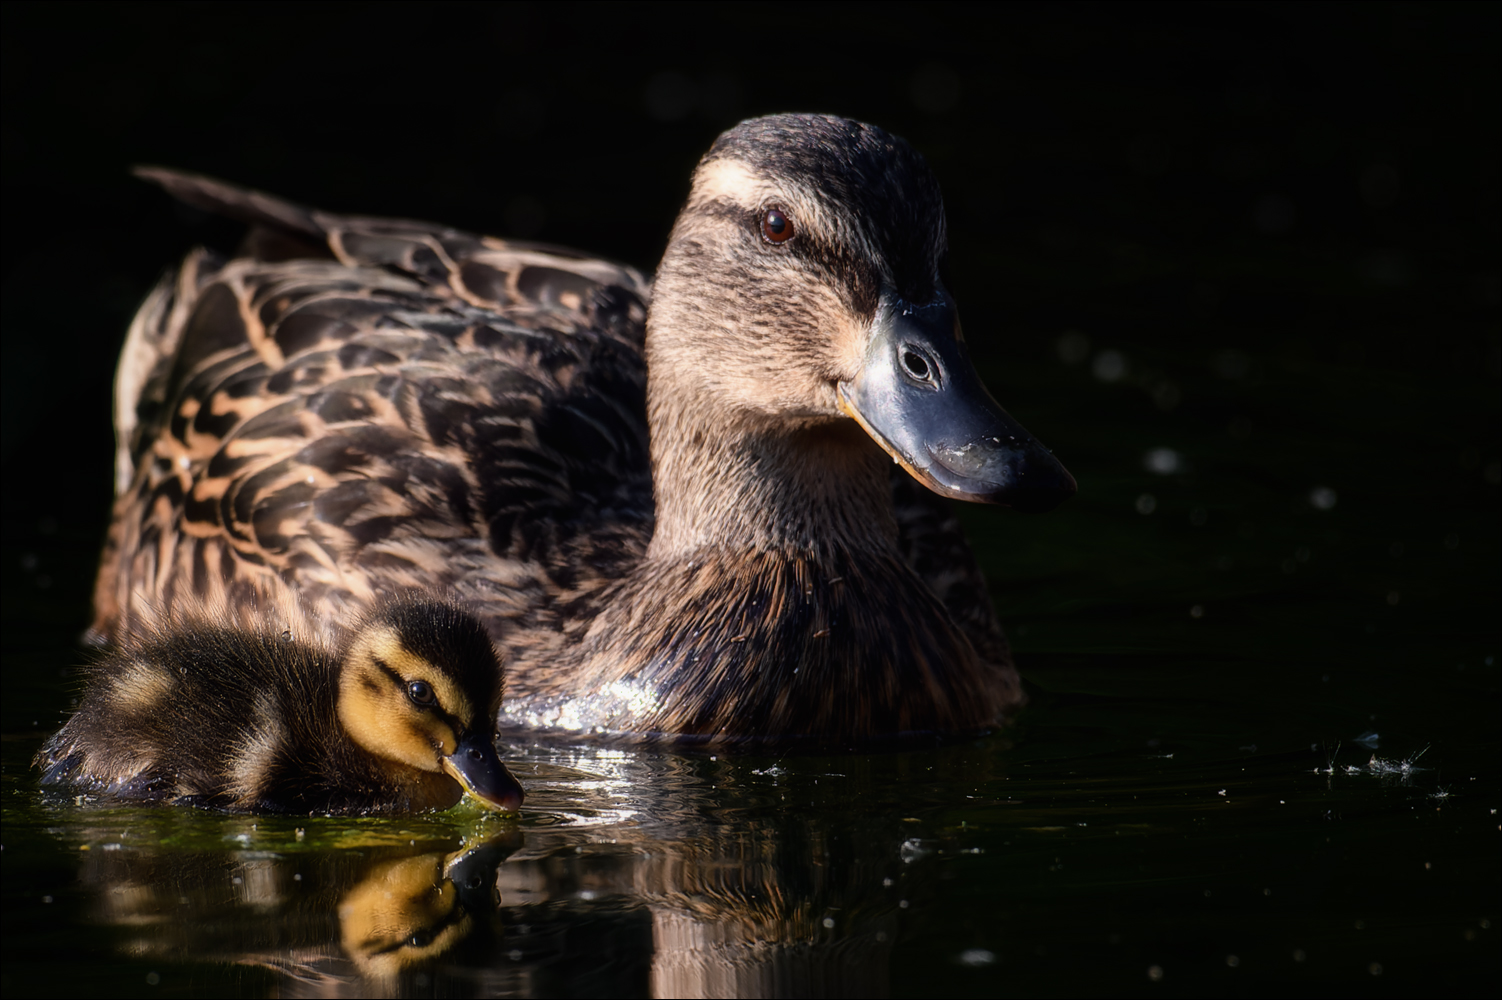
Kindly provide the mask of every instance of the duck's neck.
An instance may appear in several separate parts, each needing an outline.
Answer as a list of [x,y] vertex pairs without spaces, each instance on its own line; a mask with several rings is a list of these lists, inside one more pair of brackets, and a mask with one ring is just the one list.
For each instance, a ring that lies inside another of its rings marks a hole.
[[529,723],[732,739],[799,737],[876,738],[911,732],[962,732],[982,728],[995,720],[1009,693],[992,665],[980,661],[941,603],[900,557],[885,456],[855,427],[827,422],[779,432],[745,419],[726,425],[658,397],[651,407],[657,522],[647,556],[613,591],[576,646],[570,675],[595,694],[573,701],[542,688],[509,702],[508,710]]
[[508,713],[531,724],[739,739],[791,736],[879,737],[917,731],[961,732],[985,727],[1000,713],[1007,691],[992,665],[980,661],[943,606],[900,556],[891,495],[889,461],[854,422],[811,416],[802,422],[776,421],[730,405],[715,405],[716,392],[699,370],[671,367],[688,350],[657,350],[648,331],[648,405],[655,500],[655,530],[645,558],[603,595],[604,602],[569,649],[568,685],[539,683],[508,699]]
[[676,391],[672,380],[653,371],[649,376],[649,408],[656,522],[648,553],[649,563],[691,561],[711,553],[782,552],[792,557],[818,560],[823,553],[868,551],[895,552],[897,529],[892,507],[886,457],[853,421],[810,421],[790,426],[743,413],[716,412],[701,400],[691,404]]

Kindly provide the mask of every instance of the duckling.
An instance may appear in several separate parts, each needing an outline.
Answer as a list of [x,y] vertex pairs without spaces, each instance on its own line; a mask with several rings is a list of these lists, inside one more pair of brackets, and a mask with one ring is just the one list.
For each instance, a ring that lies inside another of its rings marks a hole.
[[63,784],[123,798],[241,812],[395,814],[452,807],[466,793],[491,810],[517,810],[524,796],[521,788],[498,757],[493,742],[503,683],[502,665],[481,622],[455,604],[433,599],[398,599],[377,603],[361,618],[337,652],[307,636],[308,629],[249,628],[227,616],[197,612],[140,622],[95,664],[78,710],[36,755],[45,784]]
[[972,551],[942,497],[1047,511],[1076,490],[1068,471],[990,396],[973,368],[943,271],[948,229],[937,179],[909,144],[877,127],[828,115],[776,115],[745,121],[719,137],[698,165],[654,282],[629,267],[563,249],[483,237],[428,223],[333,215],[205,178],[151,167],[140,172],[182,201],[250,223],[251,233],[234,259],[197,250],[145,300],[128,334],[116,379],[117,502],[96,588],[95,634],[109,640],[145,605],[211,598],[241,604],[283,581],[324,615],[356,614],[393,589],[447,590],[472,606],[506,656],[512,687],[505,718],[520,725],[718,740],[806,737],[854,740],[985,730],[1022,704],[1019,680]]

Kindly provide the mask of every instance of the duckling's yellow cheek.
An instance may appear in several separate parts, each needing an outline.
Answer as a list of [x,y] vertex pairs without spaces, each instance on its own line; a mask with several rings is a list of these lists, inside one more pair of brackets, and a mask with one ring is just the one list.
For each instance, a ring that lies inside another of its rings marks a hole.
[[383,751],[381,755],[396,757],[404,762],[428,771],[440,771],[442,757],[452,754],[457,746],[457,741],[451,729],[440,721],[422,715],[416,719],[406,718],[387,728],[390,734],[385,744],[398,752]]
[[454,733],[450,727],[441,723],[437,723],[430,728],[431,744],[441,756],[449,756],[456,752],[458,741]]
[[438,749],[439,734],[428,731],[430,718],[415,710],[399,695],[371,692],[361,684],[346,686],[339,701],[338,712],[341,723],[354,743],[375,756],[427,771],[441,771]]

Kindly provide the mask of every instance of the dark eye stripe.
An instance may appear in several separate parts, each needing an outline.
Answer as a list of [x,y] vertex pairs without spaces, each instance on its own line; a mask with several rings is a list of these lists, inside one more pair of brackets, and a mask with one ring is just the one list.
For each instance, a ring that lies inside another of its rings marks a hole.
[[[436,693],[430,684],[424,681],[408,682],[381,658],[377,656],[372,658],[378,668],[390,677],[395,683],[403,688],[409,700],[420,708],[433,711],[451,727],[457,739],[462,739],[469,726],[457,716],[438,706]],[[410,687],[418,682],[427,686],[431,694],[431,700],[426,703],[419,702],[412,698]]]

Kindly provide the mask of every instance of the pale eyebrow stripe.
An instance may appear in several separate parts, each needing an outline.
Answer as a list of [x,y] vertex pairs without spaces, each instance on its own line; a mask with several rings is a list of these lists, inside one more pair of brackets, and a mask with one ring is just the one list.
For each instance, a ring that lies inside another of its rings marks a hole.
[[769,203],[776,203],[791,213],[794,225],[827,242],[847,241],[862,246],[868,242],[863,234],[837,225],[816,193],[791,178],[784,178],[781,184],[776,184],[760,175],[743,161],[727,158],[704,163],[695,173],[691,203],[698,210],[714,205],[723,215],[727,207],[751,213]]
[[717,201],[728,201],[749,211],[758,208],[762,202],[775,193],[774,186],[755,174],[746,163],[734,159],[718,159],[702,165],[696,172],[693,187],[696,200]]

